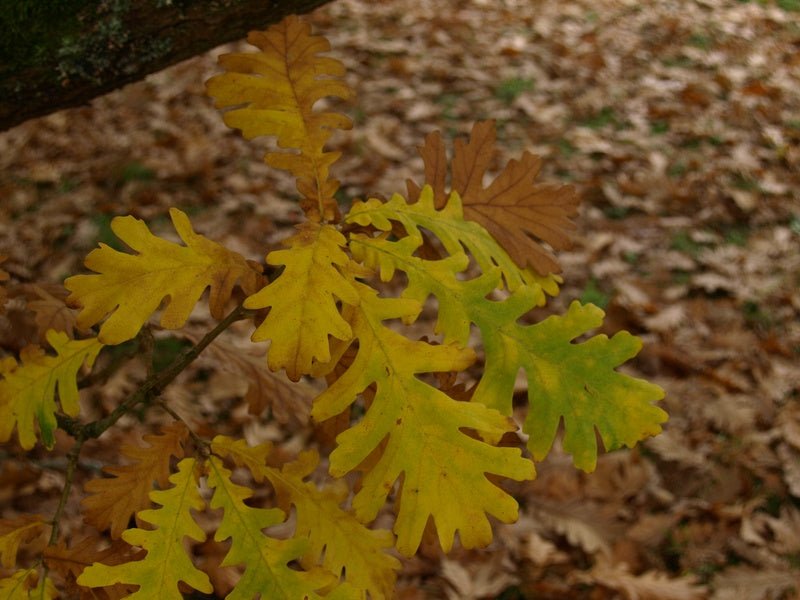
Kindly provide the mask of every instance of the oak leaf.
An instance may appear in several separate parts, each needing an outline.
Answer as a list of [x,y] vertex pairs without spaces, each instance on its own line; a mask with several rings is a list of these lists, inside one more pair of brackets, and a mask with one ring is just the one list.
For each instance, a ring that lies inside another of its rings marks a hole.
[[340,156],[340,152],[324,152],[324,146],[335,129],[349,129],[352,123],[345,115],[329,111],[314,112],[314,105],[323,97],[330,96],[346,99],[350,97],[351,90],[342,79],[344,67],[340,61],[320,54],[330,50],[330,44],[324,37],[311,35],[309,25],[296,17],[291,16],[263,32],[255,31],[248,34],[248,42],[260,49],[259,53],[226,54],[219,58],[220,65],[228,71],[207,81],[208,94],[216,99],[216,106],[220,108],[233,107],[223,117],[227,126],[240,129],[247,139],[263,136],[276,136],[278,148],[290,150],[269,152],[264,156],[268,165],[288,171],[297,178],[298,190],[304,198],[304,207],[313,220],[330,219],[338,212],[334,196],[339,182],[329,178],[329,168]]
[[168,478],[174,486],[167,489],[152,491],[150,495],[153,502],[160,505],[159,509],[139,511],[139,519],[155,527],[147,530],[137,528],[124,531],[121,538],[129,544],[141,547],[148,552],[143,559],[110,566],[97,562],[86,568],[78,578],[77,584],[88,587],[105,587],[117,583],[138,585],[139,589],[128,597],[133,600],[168,599],[182,600],[183,596],[179,590],[180,581],[203,593],[210,593],[214,590],[207,575],[194,566],[184,547],[183,538],[187,537],[198,542],[205,541],[205,534],[193,519],[189,510],[201,510],[206,506],[197,486],[196,460],[187,458],[178,462],[178,471]]
[[100,530],[110,529],[111,537],[115,539],[119,538],[127,527],[132,515],[150,505],[150,495],[155,481],[162,488],[167,487],[170,473],[170,456],[183,457],[182,444],[188,436],[188,431],[183,423],[177,422],[164,427],[161,435],[145,435],[143,439],[150,446],[123,445],[119,452],[134,462],[129,465],[104,467],[104,471],[114,477],[89,480],[84,486],[89,495],[82,500],[85,521]]
[[24,514],[14,519],[0,519],[0,565],[7,570],[15,567],[19,546],[42,534],[47,526],[44,517],[37,515],[30,515]]
[[65,281],[65,286],[71,293],[67,301],[82,308],[77,320],[78,327],[90,327],[108,317],[101,326],[98,338],[105,344],[119,344],[135,337],[143,325],[168,297],[160,322],[166,329],[178,329],[184,325],[195,305],[206,288],[210,288],[209,307],[213,318],[221,319],[237,281],[246,293],[255,292],[261,277],[242,256],[194,232],[186,214],[175,208],[170,208],[170,217],[185,246],[162,239],[152,234],[145,223],[131,216],[113,218],[111,225],[113,232],[137,254],[130,254],[118,251],[102,243],[86,257],[85,265],[97,274],[72,276]]
[[[569,218],[577,214],[578,197],[573,187],[534,183],[541,167],[541,158],[526,151],[520,160],[511,160],[487,188],[483,188],[483,180],[494,159],[496,135],[493,120],[475,124],[468,144],[459,139],[455,142],[451,167],[451,189],[462,197],[465,218],[480,224],[497,240],[520,267],[530,267],[543,276],[560,271],[560,267],[553,254],[539,242],[536,238],[556,249],[564,249],[570,246],[570,234],[576,227]],[[445,189],[447,166],[445,149],[439,131],[428,135],[420,151],[425,167],[425,182],[433,187],[437,207],[445,206],[448,199]],[[420,186],[408,180],[409,199],[414,200],[419,196]]]
[[87,588],[78,586],[76,581],[85,568],[97,562],[109,565],[120,564],[142,558],[144,551],[134,551],[124,541],[116,540],[108,547],[105,539],[97,535],[85,535],[67,545],[63,539],[56,544],[45,547],[43,555],[46,566],[53,572],[58,573],[64,581],[64,591],[72,597],[90,598],[100,600],[117,600],[128,596],[134,590],[134,586],[119,584],[103,588]]
[[252,490],[231,481],[231,473],[216,456],[211,456],[208,461],[208,485],[214,492],[210,502],[210,508],[223,510],[222,520],[215,534],[215,541],[230,540],[230,549],[220,566],[244,566],[244,572],[233,590],[226,598],[230,600],[244,600],[256,597],[267,598],[293,598],[314,600],[325,597],[324,589],[333,586],[337,580],[333,574],[318,567],[303,571],[293,570],[288,563],[301,559],[307,549],[308,541],[301,538],[282,540],[269,537],[262,532],[265,528],[281,523],[285,520],[284,512],[276,508],[253,508],[244,503],[252,494]]
[[423,230],[431,232],[440,240],[447,254],[460,257],[466,249],[484,273],[500,268],[506,288],[512,291],[523,285],[538,287],[541,292],[540,303],[545,304],[545,294],[557,295],[560,278],[552,274],[542,276],[529,269],[521,268],[510,256],[504,247],[480,224],[466,218],[461,198],[458,193],[452,193],[441,207],[435,204],[435,193],[431,187],[426,185],[419,193],[416,202],[410,203],[397,193],[387,202],[376,199],[355,202],[345,218],[345,222],[374,227],[387,233],[392,231],[393,223],[401,224],[409,240],[405,242],[417,248],[423,244]]
[[[406,205],[399,195],[382,204],[372,201],[356,206],[346,219],[388,231],[394,221],[402,224],[408,235],[397,240],[354,234],[350,242],[354,257],[379,273],[384,282],[392,278],[396,269],[405,272],[408,283],[401,296],[422,303],[432,294],[438,300],[438,318],[435,329],[448,342],[467,344],[471,324],[478,326],[484,346],[485,372],[472,399],[510,416],[517,372],[522,368],[527,373],[530,408],[523,430],[530,436],[528,445],[537,461],[543,459],[551,445],[561,416],[565,421],[565,449],[573,453],[576,466],[592,471],[596,460],[595,426],[599,431],[608,450],[658,433],[667,415],[651,403],[664,395],[659,387],[614,371],[616,367],[639,352],[640,340],[623,331],[610,340],[601,335],[582,344],[573,344],[571,340],[602,324],[603,311],[593,306],[573,305],[564,317],[555,316],[537,325],[522,325],[518,319],[544,301],[541,285],[524,277],[524,272],[509,261],[502,249],[492,247],[486,231],[477,223],[465,224],[460,219],[458,194],[452,194],[447,204],[438,210],[432,204],[432,188],[425,186],[416,204]],[[426,260],[416,255],[422,241],[419,226],[437,235],[450,255],[440,260]],[[464,249],[474,255],[483,273],[470,279],[464,277],[469,261]],[[506,299],[492,300],[493,292],[503,287],[501,280],[517,285]]]
[[[312,387],[301,382],[291,382],[284,374],[272,372],[267,368],[264,354],[254,354],[234,344],[218,339],[207,347],[208,356],[219,366],[246,379],[248,386],[244,399],[249,408],[249,413],[253,415],[261,415],[268,407],[277,421],[282,424],[291,423],[298,425],[307,425],[309,418],[312,399],[316,393]],[[200,340],[189,334],[190,338],[196,343]]]
[[560,422],[564,424],[563,448],[572,455],[575,466],[588,472],[595,469],[597,458],[596,431],[607,450],[634,445],[643,438],[658,434],[669,415],[652,403],[664,397],[664,391],[658,386],[616,371],[617,367],[637,354],[641,347],[640,339],[623,330],[610,338],[600,334],[580,343],[573,343],[576,338],[601,325],[605,313],[594,305],[582,305],[574,300],[565,315],[554,315],[537,324],[523,325],[518,322],[519,317],[531,308],[530,300],[516,292],[507,301],[478,304],[482,314],[474,318],[481,330],[486,356],[484,372],[472,399],[510,415],[514,384],[519,370],[523,369],[527,375],[529,408],[523,429],[529,436],[528,447],[536,460],[543,460],[551,448]]
[[237,464],[248,467],[256,481],[268,479],[276,491],[279,506],[287,513],[294,505],[296,518],[295,537],[308,538],[308,548],[300,560],[302,566],[309,568],[321,562],[324,567],[360,591],[360,598],[366,598],[367,593],[374,599],[391,598],[399,562],[385,551],[392,547],[394,539],[390,532],[383,530],[370,530],[351,513],[341,507],[349,495],[349,489],[343,480],[322,488],[305,480],[315,469],[319,461],[318,455],[312,451],[302,453],[296,461],[286,464],[280,469],[267,466],[266,459],[270,448],[266,444],[250,448],[244,441],[218,436],[212,441],[212,449],[216,454],[231,457]]
[[269,368],[274,371],[285,369],[290,380],[297,381],[303,374],[309,374],[317,363],[328,363],[331,358],[329,336],[342,340],[349,340],[352,336],[351,326],[341,316],[337,302],[353,305],[359,303],[359,297],[350,280],[344,274],[351,258],[344,252],[345,238],[331,225],[306,222],[298,227],[298,232],[285,242],[290,248],[271,252],[267,257],[267,264],[285,266],[283,272],[267,286],[245,300],[244,307],[251,309],[271,308],[268,315],[252,335],[253,342],[271,340],[268,358]]
[[36,443],[35,423],[37,422],[44,446],[50,450],[55,442],[54,432],[57,426],[55,397],[57,393],[63,413],[73,417],[79,414],[77,378],[78,372],[85,366],[90,369],[103,346],[96,337],[82,340],[70,340],[65,333],[51,330],[46,333],[46,340],[56,352],[56,356],[47,355],[38,346],[29,346],[21,352],[21,363],[17,365],[13,359],[0,365],[0,442],[8,441],[15,426],[20,444],[27,451]]
[[40,337],[44,339],[47,331],[52,329],[66,333],[70,338],[74,338],[76,326],[77,312],[66,305],[67,291],[60,285],[34,285],[29,286],[30,292],[28,296],[34,298],[27,301],[27,308],[34,312],[36,322]]
[[33,598],[41,600],[52,600],[60,596],[55,586],[50,578],[46,576],[42,577],[34,567],[30,569],[18,570],[8,577],[0,579],[0,597],[3,600],[30,600]]
[[498,438],[517,427],[509,418],[478,403],[458,402],[419,378],[419,374],[463,370],[474,361],[474,351],[454,345],[433,345],[420,341],[412,341],[384,325],[384,320],[414,317],[420,311],[420,303],[411,300],[378,298],[374,290],[360,283],[361,303],[347,311],[359,347],[352,365],[313,403],[311,416],[321,421],[341,413],[368,387],[375,385],[374,398],[363,419],[337,437],[337,447],[330,456],[330,473],[337,477],[359,468],[376,449],[382,448],[378,457],[369,464],[359,491],[354,498],[353,507],[359,519],[365,522],[373,520],[399,476],[404,475],[395,528],[398,550],[409,557],[415,553],[429,517],[433,518],[442,548],[448,552],[458,529],[462,546],[469,548],[488,544],[493,536],[486,512],[506,523],[517,518],[517,502],[486,477],[491,474],[518,480],[531,479],[534,474],[533,463],[521,457],[518,449],[496,447],[467,435],[465,429]]

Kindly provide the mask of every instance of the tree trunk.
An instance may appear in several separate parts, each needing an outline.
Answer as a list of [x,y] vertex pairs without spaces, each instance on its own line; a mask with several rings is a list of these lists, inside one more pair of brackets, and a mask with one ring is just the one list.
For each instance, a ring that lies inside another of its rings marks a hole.
[[306,13],[331,0],[9,0],[0,9],[0,132],[28,119],[85,103],[93,98],[140,79],[151,73],[230,41],[243,38],[249,30],[263,29],[287,15]]

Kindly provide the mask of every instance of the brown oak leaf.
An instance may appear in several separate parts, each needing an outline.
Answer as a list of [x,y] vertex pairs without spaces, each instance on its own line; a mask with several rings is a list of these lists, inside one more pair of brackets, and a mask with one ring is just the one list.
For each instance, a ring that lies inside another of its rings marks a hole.
[[153,487],[153,481],[157,482],[161,488],[167,487],[170,474],[170,456],[183,457],[182,444],[188,435],[188,431],[183,423],[177,422],[164,427],[162,435],[146,435],[143,439],[150,446],[144,447],[129,445],[122,446],[121,453],[135,462],[128,465],[105,467],[105,471],[114,477],[90,480],[85,486],[85,490],[90,493],[82,502],[85,509],[85,521],[101,530],[110,529],[112,539],[118,539],[127,527],[131,516],[140,510],[150,506],[149,494]]
[[105,539],[95,535],[87,535],[71,543],[69,548],[62,539],[56,545],[48,546],[44,549],[43,554],[46,566],[52,571],[59,574],[63,580],[65,590],[72,598],[107,600],[114,600],[129,596],[134,586],[122,584],[117,584],[102,588],[89,588],[77,585],[76,579],[86,567],[98,562],[109,565],[115,565],[139,559],[146,553],[142,550],[135,550],[122,540],[116,540],[109,545]]
[[[487,188],[483,186],[483,179],[494,158],[496,137],[494,121],[475,123],[469,141],[456,140],[451,165],[451,189],[461,196],[465,218],[479,223],[491,233],[519,266],[532,268],[541,275],[560,272],[560,267],[554,255],[542,242],[555,249],[567,249],[571,243],[570,235],[576,225],[569,219],[576,214],[579,199],[574,187],[569,185],[534,183],[541,168],[541,158],[526,151],[520,160],[511,160]],[[447,158],[441,135],[438,131],[428,135],[423,146],[419,150],[424,162],[425,176],[424,183],[433,187],[436,208],[442,208],[446,202]],[[411,181],[407,181],[409,200],[414,201],[418,199],[422,187]]]

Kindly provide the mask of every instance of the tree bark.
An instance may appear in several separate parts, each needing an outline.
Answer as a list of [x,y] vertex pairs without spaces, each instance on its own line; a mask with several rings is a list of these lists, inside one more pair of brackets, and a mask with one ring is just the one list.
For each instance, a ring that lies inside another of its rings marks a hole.
[[0,10],[0,127],[0,132],[29,119],[62,109],[81,105],[96,97],[221,44],[243,38],[249,30],[262,29],[290,14],[304,14],[332,0],[9,0]]

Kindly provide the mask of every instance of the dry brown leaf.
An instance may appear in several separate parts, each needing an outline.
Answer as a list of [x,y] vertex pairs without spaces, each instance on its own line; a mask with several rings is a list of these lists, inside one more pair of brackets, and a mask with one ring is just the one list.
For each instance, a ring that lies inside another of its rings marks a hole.
[[522,550],[522,555],[533,563],[538,566],[544,566],[552,564],[568,562],[569,558],[567,554],[561,551],[551,542],[541,536],[535,531],[531,531],[526,537]]
[[800,499],[800,452],[786,444],[782,444],[777,448],[777,453],[782,463],[783,469],[783,476],[786,483],[792,496]]
[[[465,217],[482,225],[495,237],[518,265],[535,269],[541,275],[560,272],[560,267],[551,251],[533,238],[538,239],[555,249],[568,248],[571,242],[570,234],[576,228],[570,218],[576,214],[579,199],[573,187],[533,182],[541,169],[541,158],[525,151],[520,161],[511,160],[487,188],[483,188],[483,179],[494,158],[496,137],[494,121],[475,123],[468,144],[460,139],[455,142],[452,163],[451,188],[461,196]],[[441,136],[437,131],[427,136],[420,151],[425,167],[425,183],[432,186],[436,206],[441,209],[447,198],[445,190],[447,171],[446,155]],[[417,201],[421,187],[409,180],[407,184],[410,201]]]
[[274,373],[268,369],[263,355],[254,355],[239,347],[218,339],[211,344],[208,349],[214,360],[225,370],[239,374],[248,380],[249,385],[245,398],[251,414],[258,415],[269,407],[277,421],[284,424],[291,422],[303,426],[308,423],[312,398],[316,395],[311,387],[300,382],[296,383],[290,381],[282,372]]
[[708,467],[706,457],[696,449],[691,448],[688,441],[682,433],[673,428],[668,428],[660,435],[646,440],[645,445],[663,459],[667,461],[677,462],[682,466],[694,468],[701,472],[707,471]]
[[454,560],[444,559],[441,564],[441,575],[453,589],[447,589],[447,599],[452,600],[479,600],[489,598],[495,598],[507,588],[517,583],[518,579],[508,571],[513,567],[502,553],[497,552],[492,554],[491,559],[468,563],[466,566]]
[[797,573],[789,570],[765,569],[755,569],[745,566],[735,566],[715,574],[712,584],[714,592],[710,600],[769,600],[782,597],[785,592],[790,590],[799,591]]
[[76,326],[77,311],[68,307],[65,302],[68,293],[66,289],[59,285],[30,285],[30,291],[39,299],[27,301],[28,308],[34,312],[40,338],[45,340],[45,333],[50,329],[65,332],[72,340]]
[[531,517],[542,525],[544,529],[564,536],[571,545],[582,549],[589,554],[599,553],[605,555],[610,555],[612,536],[610,532],[611,527],[604,527],[595,514],[589,514],[586,507],[576,504],[561,504],[557,506],[536,502],[531,511]]
[[575,574],[575,579],[580,582],[595,583],[619,592],[628,600],[699,600],[707,598],[706,590],[698,586],[695,577],[670,578],[667,574],[654,571],[650,571],[640,575],[633,575],[624,563],[613,565],[601,559],[589,572]]
[[87,523],[101,530],[110,529],[112,539],[118,539],[126,528],[132,515],[151,505],[149,494],[153,487],[153,481],[157,482],[162,488],[168,485],[168,478],[170,474],[170,456],[182,457],[182,444],[188,436],[188,431],[183,423],[176,422],[163,427],[161,435],[146,435],[142,438],[149,446],[145,447],[129,445],[122,446],[120,452],[135,462],[129,465],[107,467],[103,470],[114,477],[88,481],[84,487],[89,494],[82,502]]

